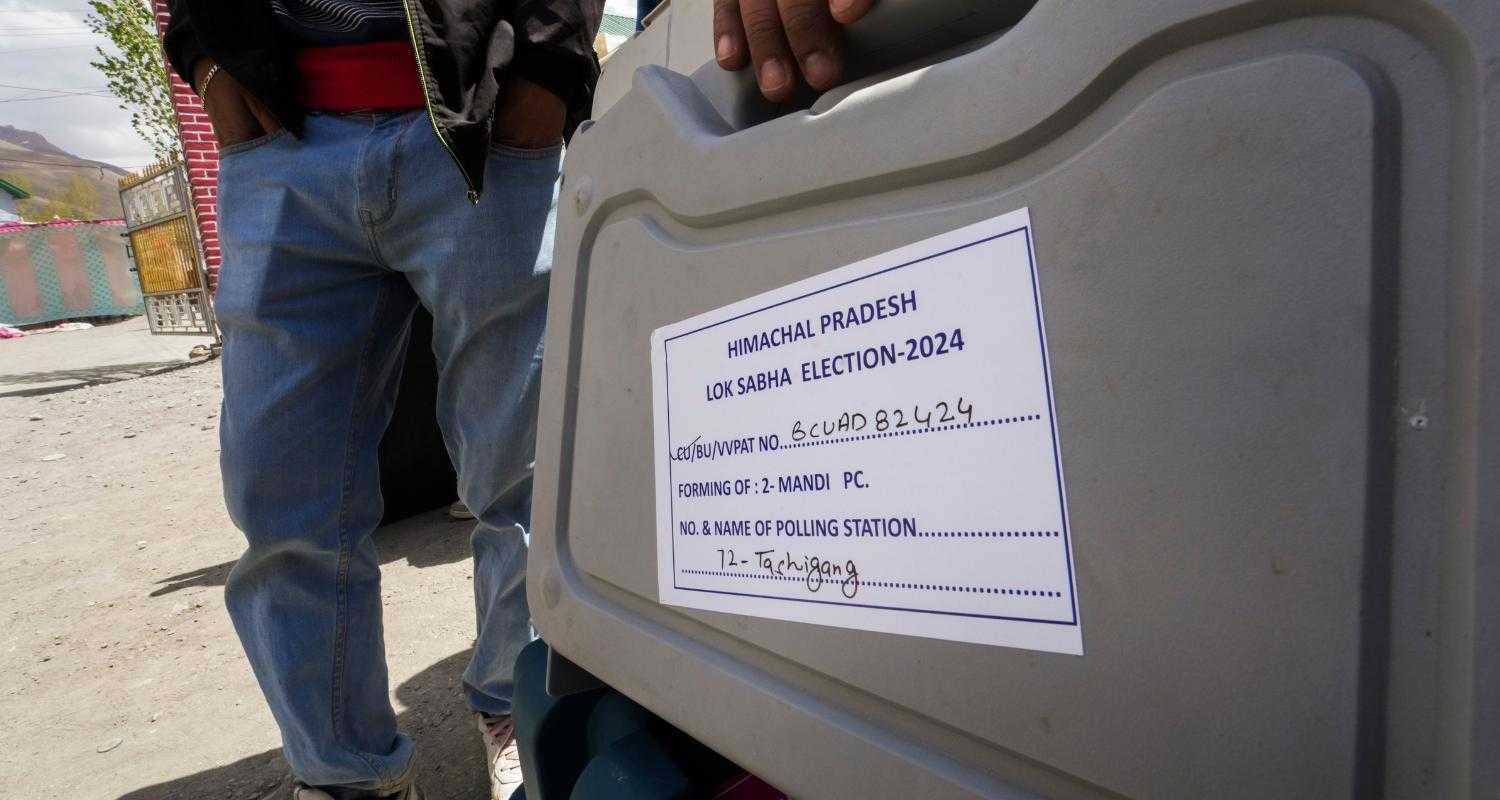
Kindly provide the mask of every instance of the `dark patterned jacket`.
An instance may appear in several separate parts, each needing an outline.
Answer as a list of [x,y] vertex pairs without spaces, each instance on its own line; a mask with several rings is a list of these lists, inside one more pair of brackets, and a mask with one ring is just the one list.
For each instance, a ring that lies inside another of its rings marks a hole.
[[[551,90],[568,102],[567,136],[588,116],[599,68],[592,44],[602,19],[604,0],[404,0],[434,125],[459,166],[475,197],[481,189],[499,88],[507,74],[515,74]],[[295,104],[295,76],[288,44],[280,32],[267,0],[171,0],[171,17],[164,44],[173,67],[190,82],[196,60],[206,54],[262,101],[284,127],[300,135],[304,111]]]

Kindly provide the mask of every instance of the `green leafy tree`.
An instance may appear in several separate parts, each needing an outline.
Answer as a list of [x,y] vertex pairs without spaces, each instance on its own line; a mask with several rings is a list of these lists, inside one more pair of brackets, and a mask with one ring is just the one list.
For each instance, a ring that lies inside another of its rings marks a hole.
[[122,101],[121,107],[130,113],[132,127],[153,149],[158,158],[165,160],[179,156],[180,148],[174,111],[171,102],[171,86],[163,55],[155,29],[152,11],[142,0],[88,0],[92,10],[85,22],[95,32],[109,38],[119,50],[118,54],[109,53],[102,48],[95,48],[101,60],[90,63],[104,74],[109,90]]
[[99,206],[97,193],[93,185],[82,176],[73,175],[68,180],[57,202],[56,216],[74,219],[93,219],[98,217]]
[[[56,218],[71,219],[96,219],[99,215],[99,195],[95,186],[82,176],[74,175],[67,180],[54,196],[48,197],[34,196],[18,202],[17,209],[24,221],[43,222]],[[25,183],[11,180],[17,185],[30,192]]]

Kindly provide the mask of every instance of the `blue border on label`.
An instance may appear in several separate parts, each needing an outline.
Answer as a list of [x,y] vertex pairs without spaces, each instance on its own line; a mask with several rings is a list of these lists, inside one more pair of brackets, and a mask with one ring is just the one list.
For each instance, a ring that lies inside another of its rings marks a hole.
[[[672,444],[670,401],[670,343],[740,319],[868,279],[1020,233],[1024,235],[1038,334],[1037,344],[1040,351],[1044,383],[1048,405],[1047,412],[1054,459],[1054,474],[1060,513],[1071,615],[1071,620],[1045,619],[849,602],[792,597],[683,586],[679,584],[675,555],[676,543],[675,503],[669,501],[669,534],[672,542],[673,586],[676,590],[828,605],[848,606],[886,610],[1069,626],[1078,626],[1077,604],[1070,545],[1071,538],[1061,475],[1061,463],[1050,374],[1050,364],[1045,344],[1036,267],[1029,224],[857,277],[663,339],[663,358],[664,380],[668,390],[664,399],[666,414],[668,447]],[[669,486],[675,485],[670,457],[668,463]]]

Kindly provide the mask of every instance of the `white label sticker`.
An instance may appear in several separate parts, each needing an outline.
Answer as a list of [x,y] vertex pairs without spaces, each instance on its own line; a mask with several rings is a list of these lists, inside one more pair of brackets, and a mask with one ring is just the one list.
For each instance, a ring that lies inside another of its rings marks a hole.
[[1063,479],[1029,216],[1025,209],[891,251],[654,331],[652,340],[660,601],[666,604],[832,626],[1074,654],[1083,653]]

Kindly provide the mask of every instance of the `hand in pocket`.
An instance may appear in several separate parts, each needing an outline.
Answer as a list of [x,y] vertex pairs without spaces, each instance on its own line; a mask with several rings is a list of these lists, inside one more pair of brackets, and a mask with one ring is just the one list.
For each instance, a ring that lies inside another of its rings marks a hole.
[[[227,71],[220,69],[214,75],[207,88],[206,96],[202,98],[213,128],[218,146],[222,148],[245,142],[280,130],[280,125],[261,102],[250,93]],[[210,58],[202,58],[194,66],[194,88],[201,91],[204,87],[203,83],[214,63]]]

